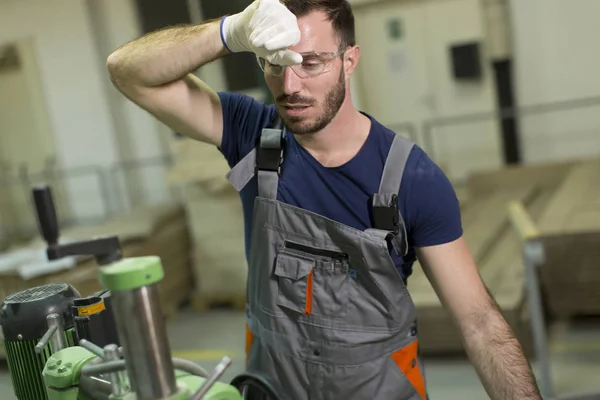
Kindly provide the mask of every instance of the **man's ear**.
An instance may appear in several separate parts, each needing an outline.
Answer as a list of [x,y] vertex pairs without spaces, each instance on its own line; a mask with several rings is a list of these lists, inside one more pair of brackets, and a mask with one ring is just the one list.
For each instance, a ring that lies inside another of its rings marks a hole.
[[344,67],[346,76],[349,77],[352,75],[358,63],[360,56],[360,48],[357,44],[347,50],[344,55]]

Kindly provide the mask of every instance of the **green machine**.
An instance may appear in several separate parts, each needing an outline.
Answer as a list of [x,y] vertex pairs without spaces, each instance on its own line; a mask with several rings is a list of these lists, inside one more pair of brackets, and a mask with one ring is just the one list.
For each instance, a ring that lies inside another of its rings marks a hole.
[[45,250],[49,261],[76,255],[93,255],[99,265],[99,280],[105,290],[83,299],[72,285],[56,283],[28,289],[8,296],[0,306],[0,340],[4,345],[15,394],[19,400],[209,400],[276,399],[268,385],[250,374],[244,373],[237,376],[229,383],[218,381],[233,360],[225,356],[210,375],[196,363],[172,357],[160,304],[157,284],[163,277],[164,271],[160,258],[153,256],[124,259],[118,237],[102,237],[74,243],[60,244],[58,225],[51,189],[47,186],[32,189],[40,230],[49,247]]

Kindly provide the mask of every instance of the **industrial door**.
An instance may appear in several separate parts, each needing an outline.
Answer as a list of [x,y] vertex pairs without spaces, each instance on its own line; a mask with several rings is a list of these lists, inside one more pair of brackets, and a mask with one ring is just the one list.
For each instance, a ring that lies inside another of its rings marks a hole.
[[[425,2],[382,2],[355,7],[357,31],[357,40],[361,46],[361,58],[356,73],[356,85],[360,90],[360,103],[363,109],[392,129],[407,121],[413,122],[421,134],[416,139],[455,182],[464,179],[471,171],[499,168],[502,164],[502,151],[498,124],[493,114],[496,109],[496,93],[491,63],[486,54],[486,36],[483,11],[478,0],[433,0]],[[480,50],[479,65],[481,69],[479,77],[459,78],[455,74],[451,48],[473,43]],[[465,116],[487,112],[490,117],[475,121],[470,119],[443,125],[436,122],[430,130],[424,123],[435,120]],[[428,130],[431,141],[427,141],[424,135]]]

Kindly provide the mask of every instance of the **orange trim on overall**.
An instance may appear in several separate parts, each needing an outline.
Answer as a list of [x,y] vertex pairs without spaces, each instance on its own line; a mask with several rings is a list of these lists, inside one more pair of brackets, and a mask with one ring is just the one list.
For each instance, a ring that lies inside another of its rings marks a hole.
[[245,338],[245,347],[246,358],[245,360],[247,365],[250,351],[250,348],[254,339],[254,335],[250,330],[248,325],[246,322],[245,327],[245,333],[246,331]]
[[312,310],[312,306],[313,278],[313,269],[309,274],[307,279],[306,298],[305,310],[304,313],[307,314],[311,314]]
[[407,378],[412,385],[423,400],[427,400],[426,393],[425,382],[418,363],[418,342],[416,339],[414,342],[404,348],[392,353],[391,357],[399,368]]

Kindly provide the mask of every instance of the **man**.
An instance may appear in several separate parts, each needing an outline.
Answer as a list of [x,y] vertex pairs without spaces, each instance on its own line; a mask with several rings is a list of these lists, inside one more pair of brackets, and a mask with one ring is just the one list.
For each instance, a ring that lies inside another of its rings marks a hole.
[[[348,82],[360,58],[360,49],[355,43],[353,14],[346,0],[257,0],[240,13],[200,25],[174,27],[149,34],[119,48],[107,60],[113,83],[127,97],[179,133],[220,148],[232,168],[229,179],[240,192],[244,208],[249,267],[247,321],[247,370],[263,378],[282,399],[383,399],[422,400],[427,397],[422,367],[419,358],[415,310],[405,284],[416,257],[459,328],[467,351],[491,399],[541,399],[536,384],[520,346],[482,282],[462,234],[459,205],[450,182],[422,150],[380,125],[374,118],[353,108]],[[216,93],[189,72],[222,56],[243,51],[255,53],[276,104],[268,106],[240,94]]]

